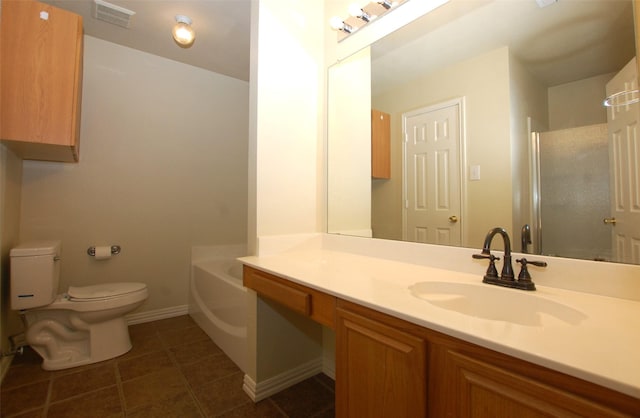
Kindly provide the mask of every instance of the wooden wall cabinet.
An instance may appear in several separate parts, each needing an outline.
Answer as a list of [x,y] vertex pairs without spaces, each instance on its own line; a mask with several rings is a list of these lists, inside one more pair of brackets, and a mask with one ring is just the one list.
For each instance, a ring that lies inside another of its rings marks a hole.
[[0,139],[21,158],[28,159],[72,162],[78,160],[82,82],[83,36],[82,18],[76,14],[42,3],[30,0],[2,0],[0,59],[0,83]]
[[390,137],[391,133],[390,122],[390,114],[379,111],[375,109],[371,111],[371,155],[372,177],[379,179],[391,179],[391,162]]

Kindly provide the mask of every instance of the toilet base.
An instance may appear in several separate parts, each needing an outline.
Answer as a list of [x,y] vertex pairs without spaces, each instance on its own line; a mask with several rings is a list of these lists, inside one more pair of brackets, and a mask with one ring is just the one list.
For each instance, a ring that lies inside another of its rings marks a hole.
[[43,359],[42,368],[46,370],[60,370],[99,362],[111,359],[126,353],[132,348],[126,321],[122,316],[103,322],[88,324],[72,314],[68,317],[68,321],[61,321],[62,318],[44,318],[37,320],[30,325],[26,333],[26,340],[31,346]]

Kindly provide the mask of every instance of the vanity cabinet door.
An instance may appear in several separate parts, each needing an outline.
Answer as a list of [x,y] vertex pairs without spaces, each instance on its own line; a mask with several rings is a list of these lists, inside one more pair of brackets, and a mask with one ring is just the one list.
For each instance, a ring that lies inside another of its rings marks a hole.
[[[533,365],[528,366],[514,358],[495,353],[470,344],[455,341],[452,345],[431,344],[430,362],[432,379],[441,383],[431,386],[430,398],[439,400],[431,411],[433,416],[463,418],[494,418],[591,417],[626,417],[639,416],[638,402],[621,396],[607,390],[559,373],[549,373]],[[609,405],[602,402],[603,397]]]
[[82,70],[82,47],[83,39],[82,18],[74,13],[32,0],[3,0],[1,18],[1,45],[0,49],[1,73],[0,105],[2,110],[0,124],[0,138],[19,156],[25,159],[60,161],[77,161],[78,157]]
[[426,404],[427,386],[426,342],[420,338],[393,327],[342,308],[337,313],[336,360],[336,416],[340,418],[353,417],[374,417],[415,418],[427,416]]

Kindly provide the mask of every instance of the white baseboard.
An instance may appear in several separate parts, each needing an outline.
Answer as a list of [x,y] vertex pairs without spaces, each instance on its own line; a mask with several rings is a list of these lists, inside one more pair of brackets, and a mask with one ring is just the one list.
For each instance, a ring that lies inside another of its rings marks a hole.
[[245,374],[243,384],[243,389],[254,402],[260,401],[291,386],[317,374],[322,372],[322,359],[318,358],[273,377],[257,383],[252,379],[249,375]]
[[150,322],[158,320],[165,319],[188,314],[188,305],[182,305],[178,306],[165,308],[126,315],[125,318],[128,325],[132,325],[142,323]]

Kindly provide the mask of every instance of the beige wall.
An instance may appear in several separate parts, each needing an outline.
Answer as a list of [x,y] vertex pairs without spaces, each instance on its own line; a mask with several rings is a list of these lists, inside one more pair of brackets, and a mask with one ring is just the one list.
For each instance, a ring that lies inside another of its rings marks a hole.
[[[380,224],[380,231],[395,231],[393,238],[401,237],[402,219],[401,195],[402,179],[401,122],[402,113],[435,104],[457,97],[465,97],[466,141],[466,159],[463,163],[463,187],[467,209],[462,215],[464,224],[463,246],[477,246],[481,244],[488,229],[494,226],[510,227],[512,214],[510,205],[512,189],[510,158],[511,149],[509,125],[509,58],[508,49],[503,47],[412,81],[405,86],[373,98],[373,107],[392,114],[392,180],[376,182],[374,186],[374,207],[381,205],[393,205],[374,209],[374,236],[376,236],[377,222],[383,218],[375,212],[393,213],[392,225]],[[481,165],[481,181],[468,181],[467,169],[470,165]],[[502,206],[494,202],[506,202]],[[384,222],[390,222],[385,215]]]
[[[24,161],[20,241],[39,239],[62,239],[61,290],[70,285],[88,285],[101,282],[138,281],[146,283],[151,294],[139,312],[187,305],[191,245],[246,243],[248,115],[249,84],[245,82],[86,36],[85,47],[80,162],[76,164]],[[121,244],[122,254],[105,261],[96,261],[85,253],[90,245]]]
[[[324,133],[324,92],[325,66],[323,56],[325,29],[323,0],[263,0],[252,3],[250,123],[249,171],[249,208],[248,245],[250,253],[257,253],[257,237],[274,235],[321,232],[324,197],[323,154],[322,141]],[[280,308],[257,298],[255,292],[250,292],[249,337],[249,364],[247,373],[258,385],[260,392],[260,383],[280,373],[322,356],[322,331],[320,325],[301,319],[294,327]]]
[[330,67],[328,71],[328,117],[327,132],[329,140],[327,146],[327,186],[331,193],[327,198],[327,232],[370,237],[371,233],[371,80],[371,69],[370,48],[365,48],[347,59]]
[[602,104],[606,96],[606,83],[612,79],[615,73],[610,73],[556,86],[549,88],[549,130],[556,130],[584,126],[607,122],[606,108]]
[[[19,235],[20,201],[22,174],[22,160],[20,159],[1,143],[0,145],[0,339],[0,350],[5,353],[11,349],[8,337],[19,329],[21,323],[17,314],[10,310],[9,291],[9,250],[18,243]],[[8,365],[3,357],[0,366],[0,381],[3,372]]]
[[530,74],[525,66],[514,56],[510,55],[509,69],[510,79],[510,92],[511,102],[510,106],[511,124],[511,156],[513,189],[512,194],[512,239],[516,242],[512,242],[512,248],[521,250],[521,230],[525,223],[533,226],[531,209],[532,201],[530,182],[530,169],[529,122],[528,118],[532,118],[532,126],[548,126],[548,99],[546,86]]
[[324,35],[323,2],[319,0],[301,2],[294,0],[260,1],[254,14],[259,21],[252,25],[251,111],[250,156],[250,217],[249,234],[249,248],[255,248],[252,242],[257,236],[316,232],[320,229],[318,203],[323,193],[318,186],[321,167],[320,151],[323,134],[324,113],[318,110],[322,108],[324,89],[324,69],[322,42]]

